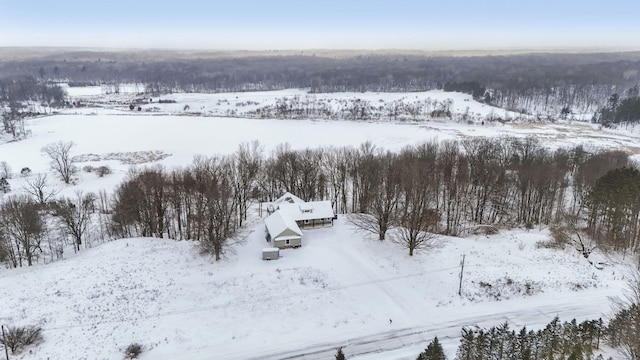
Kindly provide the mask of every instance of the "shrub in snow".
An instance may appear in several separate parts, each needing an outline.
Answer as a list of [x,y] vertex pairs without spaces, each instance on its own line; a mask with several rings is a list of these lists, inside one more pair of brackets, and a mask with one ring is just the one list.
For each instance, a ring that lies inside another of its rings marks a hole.
[[484,299],[489,299],[499,301],[517,296],[531,296],[540,292],[542,287],[540,283],[530,280],[515,280],[505,275],[504,277],[496,279],[492,282],[484,281],[478,281],[476,291],[470,289],[464,294],[467,298],[473,301]]
[[476,235],[494,235],[499,233],[499,229],[497,226],[491,225],[478,225],[473,229],[472,233]]
[[96,173],[99,177],[103,177],[105,175],[111,174],[112,171],[110,167],[108,166],[102,165],[104,166],[101,166],[96,169],[95,168]]
[[11,350],[12,353],[15,354],[22,350],[25,346],[32,345],[38,345],[44,341],[42,334],[42,328],[38,326],[30,326],[16,327],[10,326],[5,329],[5,339],[0,341],[6,347]]
[[143,350],[142,345],[141,345],[137,343],[133,343],[129,345],[128,345],[126,349],[125,350],[125,359],[136,359],[141,354]]
[[87,165],[82,168],[83,171],[88,173],[95,172],[96,175],[100,177],[104,177],[106,175],[111,174],[112,170],[109,166],[104,165],[97,167],[92,167],[91,165]]
[[31,173],[31,169],[29,167],[25,167],[21,169],[21,175],[23,176],[27,176]]
[[346,358],[342,350],[342,348],[338,348],[335,356],[335,360],[345,360]]

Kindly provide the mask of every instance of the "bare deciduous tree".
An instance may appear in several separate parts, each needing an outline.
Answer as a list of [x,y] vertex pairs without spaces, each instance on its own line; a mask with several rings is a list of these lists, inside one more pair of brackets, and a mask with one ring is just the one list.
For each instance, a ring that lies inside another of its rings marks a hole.
[[163,238],[165,233],[166,213],[168,209],[169,198],[165,192],[168,180],[165,171],[162,167],[144,169],[140,171],[132,170],[130,174],[130,179],[117,188],[114,194],[114,202],[119,205],[115,207],[112,217],[114,231],[121,236],[129,237],[136,233],[140,236],[152,236]]
[[257,140],[250,143],[244,143],[240,144],[235,156],[234,176],[235,180],[235,191],[237,198],[237,204],[239,208],[238,214],[239,226],[241,226],[243,221],[246,220],[248,208],[250,204],[250,192],[257,185],[255,184],[262,166],[262,158],[263,148]]
[[[363,213],[353,214],[349,217],[350,222],[362,230],[376,234],[379,240],[385,240],[387,231],[396,226],[396,212],[401,190],[401,183],[400,179],[401,169],[398,159],[394,155],[387,153],[387,154],[376,157],[368,167],[368,196],[368,209],[366,214]],[[361,167],[360,171],[364,171]]]
[[6,161],[1,161],[0,164],[0,178],[10,179],[12,176],[11,172],[11,168]]
[[237,224],[235,220],[237,206],[232,181],[233,162],[229,159],[216,157],[210,158],[199,157],[194,160],[193,170],[195,174],[197,195],[202,200],[202,204],[195,215],[200,220],[204,233],[201,244],[204,252],[214,254],[216,260],[220,260],[230,239],[237,230]]
[[77,171],[77,167],[75,165],[70,153],[74,143],[72,142],[67,142],[59,141],[47,145],[42,148],[42,152],[51,159],[51,168],[58,173],[63,181],[67,184],[71,183],[73,176]]
[[570,214],[563,214],[561,217],[562,222],[561,222],[550,228],[551,236],[554,241],[556,246],[561,247],[570,244],[584,257],[591,263],[593,264],[589,258],[590,254],[597,248],[597,246],[594,240],[586,234],[586,229],[582,229],[578,226],[579,218]]
[[6,238],[10,240],[11,245],[10,258],[13,267],[23,266],[23,260],[26,260],[28,266],[32,265],[38,254],[42,252],[40,245],[45,232],[45,224],[39,212],[39,205],[26,196],[20,196],[11,198],[3,204],[0,210],[0,223],[2,223],[3,233]]
[[50,200],[56,195],[58,191],[52,188],[50,184],[48,183],[46,174],[38,174],[35,178],[25,181],[23,188],[27,193],[33,196],[36,201],[40,204],[46,204]]
[[402,191],[398,207],[400,211],[398,218],[398,227],[396,236],[394,236],[393,241],[408,249],[409,255],[413,256],[415,250],[434,248],[437,244],[437,236],[435,232],[440,218],[435,205],[437,184],[434,178],[437,149],[437,143],[427,143],[414,150],[405,151],[402,155],[403,166],[402,181]]
[[334,205],[335,213],[346,213],[348,209],[347,199],[351,183],[349,176],[351,169],[353,150],[348,147],[337,149],[331,149],[325,152],[324,162],[324,166],[327,170],[328,176],[328,185],[331,202]]
[[[397,233],[392,237],[392,241],[409,250],[409,255],[413,256],[416,250],[428,250],[438,247],[438,235],[432,232],[438,220],[438,216],[435,211],[426,209],[422,210],[413,210],[409,211],[404,211],[400,219],[400,226],[396,229]],[[420,207],[420,204],[413,204]]]
[[91,209],[93,206],[94,197],[90,195],[84,195],[80,192],[77,192],[74,199],[67,198],[56,202],[55,207],[57,216],[64,227],[65,233],[73,238],[75,251],[79,251],[85,235],[90,219]]

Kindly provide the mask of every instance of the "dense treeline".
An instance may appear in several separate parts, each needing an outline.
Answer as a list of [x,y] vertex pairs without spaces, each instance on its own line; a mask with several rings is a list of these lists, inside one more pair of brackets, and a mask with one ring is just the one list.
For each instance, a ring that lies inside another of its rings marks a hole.
[[131,172],[129,179],[115,190],[113,202],[112,231],[117,237],[148,236],[165,237],[200,241],[204,251],[214,254],[218,261],[223,254],[226,246],[246,219],[250,201],[255,195],[250,193],[254,188],[256,179],[261,168],[261,155],[258,143],[241,145],[233,157],[196,157],[192,165],[183,169],[175,169],[169,172],[160,167]]
[[[276,98],[274,104],[266,105],[242,114],[242,116],[265,118],[292,119],[308,119],[363,120],[414,121],[424,119],[447,119],[455,121],[489,121],[497,120],[497,116],[493,114],[483,117],[478,114],[472,114],[468,111],[461,114],[454,114],[451,110],[453,99],[439,100],[430,98],[422,99],[412,99],[408,96],[389,101],[380,100],[376,102],[358,98],[344,99],[331,99],[317,98],[313,93],[303,96],[296,95],[289,97]],[[236,113],[230,112],[229,114],[237,115]]]
[[108,218],[107,200],[105,192],[101,193],[99,197],[92,193],[83,194],[78,192],[74,198],[66,198],[53,199],[46,181],[38,184],[30,183],[37,191],[32,193],[28,188],[29,195],[8,196],[0,205],[0,262],[6,263],[11,267],[31,266],[39,262],[51,262],[63,258],[65,247],[72,244],[74,251],[80,251],[82,245],[87,245],[87,240],[104,242],[113,235],[107,232]]
[[563,360],[568,359],[593,359],[594,352],[599,346],[605,328],[602,320],[590,320],[577,323],[575,319],[570,322],[561,323],[557,317],[543,329],[536,331],[528,330],[524,327],[518,332],[510,329],[507,323],[488,329],[475,329],[465,328],[462,332],[462,338],[455,359],[460,360],[505,359],[528,359],[532,360],[555,359]]
[[65,102],[65,93],[59,86],[52,84],[46,82],[27,75],[28,76],[18,76],[6,78],[0,78],[0,115],[2,119],[2,126],[0,129],[0,134],[5,133],[11,134],[15,138],[25,135],[24,120],[25,118],[47,112],[46,108],[62,106]]
[[[432,142],[406,148],[397,153],[386,152],[367,142],[358,148],[329,148],[293,150],[286,145],[279,146],[266,158],[257,143],[243,145],[234,156],[227,158],[197,159],[190,167],[168,171],[161,168],[148,169],[135,173],[116,190],[113,220],[118,236],[167,236],[172,238],[222,241],[240,227],[246,217],[249,201],[270,201],[289,191],[307,200],[330,199],[336,213],[349,213],[353,223],[384,241],[390,229],[394,229],[394,239],[411,252],[429,245],[429,234],[464,235],[488,225],[506,227],[545,225],[563,227],[563,242],[577,242],[586,237],[604,248],[637,251],[640,207],[631,205],[636,197],[629,198],[627,193],[614,197],[608,195],[608,189],[622,189],[621,183],[638,189],[640,181],[624,174],[638,171],[627,168],[627,155],[620,152],[589,152],[582,147],[549,151],[533,138],[513,138],[495,139],[478,138],[461,141]],[[218,228],[225,227],[223,234],[208,234],[212,221]],[[605,187],[611,177],[616,181],[613,186]]]
[[0,78],[0,103],[21,102],[31,101],[38,102],[42,102],[53,105],[57,104],[62,105],[65,99],[65,93],[60,87],[46,82],[40,81],[30,76],[18,76],[9,78]]
[[144,83],[149,92],[219,92],[310,88],[312,92],[363,91],[403,92],[446,88],[466,92],[499,106],[531,113],[551,113],[565,107],[574,111],[592,111],[603,103],[611,93],[611,89],[627,89],[637,84],[640,55],[636,53],[558,54],[541,54],[478,56],[449,56],[415,53],[406,54],[341,52],[295,53],[280,53],[276,52],[235,54],[231,53],[103,52],[62,52],[0,62],[0,77],[23,75],[57,81],[67,81],[80,84],[118,83],[127,82]]
[[[532,227],[538,225],[550,226],[556,246],[573,245],[587,258],[594,247],[636,253],[640,242],[640,171],[629,167],[627,154],[615,151],[589,151],[581,146],[550,151],[533,138],[476,138],[457,141],[430,142],[405,148],[398,152],[387,152],[367,142],[357,147],[292,150],[285,143],[266,156],[258,142],[242,144],[232,156],[198,157],[187,167],[168,170],[160,167],[132,170],[127,180],[116,189],[109,207],[104,193],[100,195],[99,214],[111,213],[109,224],[100,223],[101,237],[124,237],[149,236],[199,240],[205,250],[221,258],[225,248],[237,235],[247,217],[251,202],[274,200],[287,190],[307,200],[329,199],[336,213],[347,214],[352,223],[381,240],[389,239],[408,249],[410,254],[432,245],[434,234],[459,236],[496,227]],[[75,200],[57,200],[54,207],[47,207],[52,197],[47,195],[46,181],[34,181],[31,185],[33,198],[10,198],[0,210],[0,237],[4,245],[3,260],[11,260],[13,266],[22,266],[21,258],[29,263],[43,251],[40,244],[46,237],[46,244],[69,240],[79,251],[88,218],[96,210],[97,195],[78,196]],[[35,220],[52,214],[60,219],[61,226],[70,229],[62,239]],[[32,218],[26,225],[20,221]]]
[[593,121],[608,126],[621,123],[636,123],[640,122],[640,90],[637,85],[627,90],[627,97],[620,100],[620,97],[616,92],[608,97],[606,105],[598,110],[593,117]]

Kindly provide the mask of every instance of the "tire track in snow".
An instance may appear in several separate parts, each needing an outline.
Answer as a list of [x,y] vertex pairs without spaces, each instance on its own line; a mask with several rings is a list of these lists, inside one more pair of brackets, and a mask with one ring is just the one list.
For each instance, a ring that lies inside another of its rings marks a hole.
[[[546,300],[538,305],[534,304],[525,309],[515,309],[507,311],[503,311],[505,307],[498,303],[493,303],[489,306],[479,306],[481,315],[469,315],[459,314],[450,319],[434,321],[426,326],[401,329],[371,334],[353,338],[339,342],[324,342],[313,344],[303,344],[296,350],[277,351],[270,353],[266,350],[255,354],[239,353],[233,354],[229,357],[225,355],[221,359],[231,359],[244,358],[252,360],[262,359],[266,360],[285,359],[307,360],[323,358],[332,358],[337,348],[342,347],[348,357],[378,354],[409,347],[426,347],[429,340],[436,336],[444,343],[453,343],[457,346],[463,326],[472,326],[489,327],[498,325],[507,321],[512,329],[516,329],[526,326],[530,328],[543,327],[556,316],[561,316],[562,321],[573,319],[591,319],[602,317],[607,314],[602,310],[609,307],[609,300],[607,296],[597,297],[587,294],[576,295],[572,294],[553,301]],[[412,358],[418,355],[419,350]]]
[[[356,269],[365,275],[370,282],[369,285],[377,285],[376,288],[378,290],[388,298],[392,304],[396,305],[396,309],[404,314],[404,318],[405,322],[410,321],[414,312],[420,310],[413,304],[415,303],[408,301],[399,294],[385,281],[376,281],[384,278],[385,277],[373,270],[379,268],[372,261],[368,261],[358,254],[354,254],[351,248],[345,247],[342,251],[338,252],[349,263]],[[426,275],[425,272],[421,272],[411,277]],[[408,276],[403,279],[409,278]]]

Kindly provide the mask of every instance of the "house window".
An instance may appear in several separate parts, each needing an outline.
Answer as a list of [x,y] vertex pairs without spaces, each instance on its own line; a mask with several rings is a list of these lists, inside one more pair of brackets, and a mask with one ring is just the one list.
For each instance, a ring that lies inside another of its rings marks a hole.
[[290,240],[288,239],[286,239],[285,242],[286,245],[289,245],[290,244]]

